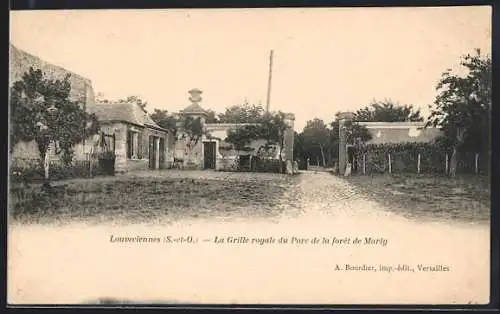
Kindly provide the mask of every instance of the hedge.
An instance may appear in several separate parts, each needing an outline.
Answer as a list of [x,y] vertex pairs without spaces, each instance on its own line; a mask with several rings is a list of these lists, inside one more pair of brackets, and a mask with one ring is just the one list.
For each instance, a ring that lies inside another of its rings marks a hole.
[[251,171],[256,172],[280,173],[284,172],[286,168],[286,165],[284,161],[282,161],[275,159],[264,159],[256,157],[252,157],[251,164]]
[[[418,157],[420,153],[420,173],[445,174],[446,168],[446,159],[448,156],[448,164],[452,154],[450,149],[435,143],[406,143],[402,144],[373,144],[367,145],[358,150],[356,155],[358,171],[362,172],[363,168],[363,157],[365,160],[365,169],[366,173],[383,173],[389,171],[389,154],[391,159],[391,172],[406,173],[404,172],[414,173],[418,172]],[[457,173],[475,173],[476,153],[458,151],[457,156]],[[479,154],[478,165],[479,173],[488,173],[489,167],[489,154]]]

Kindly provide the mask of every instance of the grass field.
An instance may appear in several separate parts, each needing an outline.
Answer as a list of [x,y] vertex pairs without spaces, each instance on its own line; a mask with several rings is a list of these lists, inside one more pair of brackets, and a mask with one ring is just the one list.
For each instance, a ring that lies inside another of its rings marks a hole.
[[424,218],[437,218],[454,219],[487,223],[490,218],[490,197],[491,193],[490,180],[487,176],[459,176],[452,178],[441,176],[409,174],[378,174],[376,175],[353,175],[345,179],[373,197],[377,201],[385,205],[390,209],[406,216]]
[[18,203],[11,208],[11,217],[24,223],[63,223],[71,221],[83,221],[92,223],[109,222],[150,222],[173,221],[179,218],[228,217],[232,218],[249,216],[258,217],[267,217],[280,214],[283,203],[291,203],[284,195],[285,191],[293,186],[292,182],[282,175],[268,174],[255,174],[248,176],[237,174],[184,172],[178,177],[162,171],[162,176],[141,176],[103,177],[91,179],[77,179],[55,182],[49,192],[41,190],[40,185],[34,185],[25,193],[29,196],[24,203]]
[[[490,216],[490,186],[488,178],[472,176],[452,178],[424,175],[404,174],[339,177],[324,177],[320,174],[313,174],[294,176],[260,173],[236,173],[189,171],[167,171],[163,172],[145,172],[140,174],[114,177],[99,177],[91,179],[77,179],[55,182],[50,191],[43,191],[36,185],[25,191],[27,196],[24,202],[17,202],[11,192],[10,215],[16,221],[26,223],[62,223],[80,221],[88,223],[139,223],[144,222],[159,223],[176,221],[184,218],[249,219],[278,217],[283,214],[295,215],[318,206],[342,211],[341,204],[347,200],[377,201],[385,210],[420,220],[452,220],[487,223]],[[354,194],[346,190],[347,184],[356,187]]]

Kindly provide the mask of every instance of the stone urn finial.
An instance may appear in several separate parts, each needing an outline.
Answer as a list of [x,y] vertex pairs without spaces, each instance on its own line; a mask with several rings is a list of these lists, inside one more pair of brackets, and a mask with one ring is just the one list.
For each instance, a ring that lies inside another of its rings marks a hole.
[[190,94],[190,96],[189,100],[193,103],[197,103],[201,102],[202,98],[201,97],[202,91],[196,88],[195,89],[191,89],[188,93]]

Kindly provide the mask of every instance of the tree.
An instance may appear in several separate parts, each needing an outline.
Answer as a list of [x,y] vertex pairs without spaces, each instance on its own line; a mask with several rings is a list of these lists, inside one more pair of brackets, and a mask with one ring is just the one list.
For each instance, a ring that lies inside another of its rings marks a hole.
[[420,114],[420,110],[414,110],[413,105],[400,105],[389,100],[385,100],[383,101],[374,101],[368,106],[362,109],[357,110],[355,114],[355,120],[361,122],[399,122],[410,121],[415,122],[424,121]]
[[346,141],[348,144],[355,145],[361,145],[366,142],[372,139],[372,135],[371,134],[365,126],[361,125],[355,121],[346,121],[344,125],[346,129]]
[[326,149],[331,143],[332,132],[324,122],[323,120],[316,118],[315,119],[307,121],[306,125],[303,130],[302,134],[303,134],[304,141],[316,146],[319,147],[320,152],[323,164],[323,166],[326,166],[325,151]]
[[62,80],[53,80],[45,77],[41,70],[30,69],[23,75],[21,80],[15,82],[11,88],[10,108],[11,118],[11,153],[16,143],[23,141],[30,141],[34,140],[37,144],[45,172],[45,179],[49,180],[49,149],[53,147],[55,154],[60,156],[65,163],[71,163],[73,156],[73,146],[99,131],[99,125],[97,117],[84,111],[77,102],[69,100],[71,86],[68,75]]
[[[343,125],[345,132],[346,144],[354,145],[358,150],[368,141],[372,139],[372,135],[365,126],[361,125],[356,121],[345,121]],[[339,148],[340,142],[339,138],[340,126],[340,121],[339,117],[340,113],[336,113],[334,121],[330,124],[332,132],[332,143],[334,143],[333,149],[336,155],[340,154],[339,153]]]
[[307,161],[307,158],[311,158],[305,142],[304,136],[302,132],[300,133],[294,132],[294,145],[293,150],[294,156],[294,160],[302,160],[303,162]]
[[154,112],[150,115],[151,119],[161,127],[168,130],[173,134],[175,139],[177,139],[178,127],[178,120],[175,115],[171,114],[166,110],[154,109]]
[[139,96],[129,96],[125,98],[113,101],[108,99],[102,98],[102,93],[98,93],[97,100],[98,102],[103,103],[110,103],[114,102],[123,103],[134,103],[139,105],[142,109],[146,110],[147,102],[142,100]]
[[186,116],[180,121],[182,121],[182,125],[183,133],[182,135],[184,139],[187,139],[189,144],[197,144],[198,142],[202,137],[204,133],[204,127],[202,123],[201,118],[198,117],[196,118],[190,116]]
[[[344,122],[344,126],[346,129],[346,140],[348,144],[363,143],[368,141],[372,139],[372,135],[371,134],[366,127],[357,122],[363,122],[358,120],[356,114],[353,120]],[[340,116],[340,111],[335,114],[334,122],[333,120],[330,125],[332,129],[336,141],[338,141],[340,121],[339,114]],[[371,122],[376,122],[375,120]]]
[[265,140],[265,144],[261,147],[259,147],[259,151],[269,152],[270,149],[275,149],[277,145],[279,149],[280,171],[281,170],[283,146],[286,133],[289,127],[286,122],[285,113],[279,111],[277,112],[265,113],[259,118],[254,119],[258,123],[242,126],[228,131],[228,136],[225,140],[234,145],[236,150],[238,150],[238,155],[240,150],[244,149],[247,144],[254,140]]
[[260,138],[266,140],[265,149],[268,150],[271,146],[275,145],[279,145],[279,150],[280,172],[282,172],[282,155],[284,143],[285,136],[287,131],[289,127],[286,122],[285,113],[279,111],[273,112],[265,113],[259,125],[258,133]]
[[134,103],[138,104],[141,108],[145,109],[146,105],[147,107],[147,102],[142,100],[139,96],[128,96],[127,98],[119,100],[119,102],[128,103]]
[[452,155],[450,159],[450,176],[456,176],[457,152],[461,149],[467,151],[489,151],[489,143],[490,113],[492,102],[492,60],[490,56],[484,56],[478,48],[475,55],[468,54],[462,57],[460,64],[466,71],[466,75],[453,74],[450,68],[444,72],[436,88],[438,93],[426,126],[440,127],[452,148]]
[[264,117],[265,111],[262,105],[250,105],[246,103],[241,105],[232,106],[226,109],[226,111],[218,116],[220,123],[260,123]]
[[259,127],[255,125],[245,125],[235,128],[229,129],[227,132],[227,136],[225,141],[233,145],[234,149],[237,151],[237,155],[239,158],[240,151],[245,149],[253,140],[257,140],[260,136]]
[[209,110],[205,110],[207,114],[207,116],[205,120],[206,123],[219,123],[219,120],[215,111],[208,109]]
[[200,117],[185,116],[180,118],[179,122],[180,126],[180,130],[177,134],[177,138],[185,141],[185,148],[187,156],[191,156],[193,150],[196,146],[205,133],[206,135],[205,128]]

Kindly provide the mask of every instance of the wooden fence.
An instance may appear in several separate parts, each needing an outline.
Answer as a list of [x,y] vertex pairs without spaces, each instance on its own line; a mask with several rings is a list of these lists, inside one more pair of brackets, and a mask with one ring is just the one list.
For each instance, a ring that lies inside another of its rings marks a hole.
[[[60,180],[72,178],[89,178],[100,175],[107,174],[107,169],[104,169],[98,159],[88,157],[86,160],[74,160],[71,164],[67,165],[60,160],[51,160],[49,166],[50,180]],[[11,182],[25,181],[30,182],[40,182],[44,181],[44,169],[42,161],[40,159],[30,158],[13,158],[9,168],[10,178]]]
[[[432,156],[422,153],[417,153],[410,157],[406,156],[402,158],[401,154],[396,153],[387,153],[382,156],[368,153],[363,153],[358,155],[355,160],[354,170],[361,174],[374,173],[415,173],[419,174],[424,173],[449,174],[450,170],[450,164],[451,154],[445,153],[440,156]],[[480,153],[459,154],[457,157],[457,173],[473,173],[477,175],[489,173],[489,167],[490,157]]]

